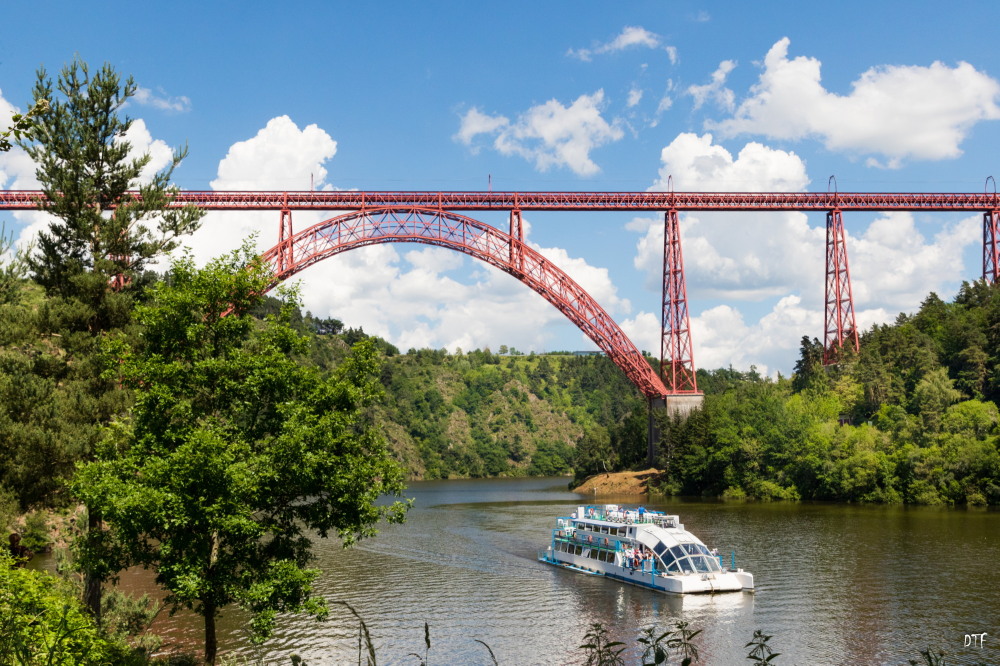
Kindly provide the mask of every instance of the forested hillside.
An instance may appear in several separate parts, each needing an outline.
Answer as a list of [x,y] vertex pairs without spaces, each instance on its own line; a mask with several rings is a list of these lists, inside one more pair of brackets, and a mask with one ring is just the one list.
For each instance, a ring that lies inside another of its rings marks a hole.
[[997,400],[1000,396],[1000,289],[980,282],[964,285],[952,304],[931,293],[915,315],[900,315],[894,324],[877,326],[861,335],[860,354],[846,353],[836,366],[823,368],[821,343],[805,336],[793,378],[772,380],[750,373],[728,371],[700,372],[699,383],[708,392],[704,410],[683,424],[668,425],[660,462],[668,474],[663,487],[667,492],[737,497],[811,499],[876,502],[1000,504],[1000,462]]
[[[564,474],[575,470],[594,471],[632,466],[645,460],[647,420],[646,401],[612,362],[602,355],[493,353],[489,349],[449,354],[445,350],[413,349],[403,354],[384,341],[378,342],[385,355],[382,376],[387,396],[377,415],[396,453],[414,478],[433,478]],[[314,334],[313,361],[322,366],[333,367],[339,354],[365,335],[360,329],[345,329],[339,320],[319,320],[307,315],[302,325]]]

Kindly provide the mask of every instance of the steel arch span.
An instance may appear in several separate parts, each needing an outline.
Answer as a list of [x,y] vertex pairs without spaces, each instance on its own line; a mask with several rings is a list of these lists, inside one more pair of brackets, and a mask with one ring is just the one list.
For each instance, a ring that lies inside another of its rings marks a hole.
[[605,352],[649,400],[659,399],[667,394],[667,389],[652,367],[615,322],[586,291],[562,270],[520,240],[494,227],[461,215],[438,209],[411,206],[361,209],[330,219],[288,236],[262,255],[273,267],[275,280],[271,287],[322,260],[345,251],[369,245],[393,242],[415,242],[453,249],[486,262],[515,277],[538,293],[565,315]]

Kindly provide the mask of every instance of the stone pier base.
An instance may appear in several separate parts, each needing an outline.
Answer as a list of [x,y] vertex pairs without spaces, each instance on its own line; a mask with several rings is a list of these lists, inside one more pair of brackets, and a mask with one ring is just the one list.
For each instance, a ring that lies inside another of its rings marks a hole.
[[704,394],[698,393],[699,394],[681,395],[667,395],[665,407],[670,416],[680,416],[683,420],[693,411],[701,409],[704,402]]

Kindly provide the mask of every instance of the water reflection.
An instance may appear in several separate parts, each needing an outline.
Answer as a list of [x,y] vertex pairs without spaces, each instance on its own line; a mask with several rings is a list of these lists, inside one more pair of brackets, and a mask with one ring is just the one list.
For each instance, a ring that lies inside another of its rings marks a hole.
[[[615,638],[632,644],[641,629],[654,625],[664,630],[682,619],[703,632],[696,639],[704,664],[746,663],[744,646],[758,627],[773,635],[772,644],[785,664],[901,664],[931,645],[948,651],[949,664],[1000,663],[1000,597],[988,573],[1000,558],[1000,513],[992,511],[798,504],[749,504],[675,500],[646,506],[679,515],[687,528],[727,557],[735,549],[738,565],[755,573],[756,594],[674,597],[592,576],[581,575],[537,562],[536,552],[547,544],[554,518],[591,499],[566,491],[565,480],[514,479],[415,483],[408,493],[417,500],[406,524],[386,527],[379,536],[346,551],[333,541],[317,545],[318,593],[331,601],[348,601],[367,622],[381,663],[415,663],[411,653],[423,654],[424,622],[430,624],[432,663],[491,663],[481,640],[492,648],[501,664],[581,663],[578,648],[590,623],[602,622]],[[219,625],[221,649],[284,664],[296,653],[312,664],[357,663],[359,623],[347,610],[334,606],[330,621],[321,624],[299,617],[282,618],[277,635],[258,652],[248,645],[239,614],[227,611]],[[156,631],[196,648],[201,642],[201,619],[183,614],[158,620]],[[128,584],[141,590],[153,585],[148,572],[129,573]],[[987,632],[985,648],[964,647],[964,635]]]

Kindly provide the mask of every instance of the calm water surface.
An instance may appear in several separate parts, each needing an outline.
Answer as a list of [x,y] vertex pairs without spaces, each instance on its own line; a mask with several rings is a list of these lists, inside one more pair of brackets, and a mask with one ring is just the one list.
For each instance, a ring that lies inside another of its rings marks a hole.
[[[380,535],[345,551],[334,540],[317,544],[318,592],[330,601],[348,601],[365,620],[382,664],[419,663],[412,653],[424,654],[424,622],[430,626],[431,664],[492,664],[486,649],[476,639],[489,644],[500,664],[581,664],[579,646],[590,623],[602,622],[617,639],[633,643],[640,629],[653,625],[664,629],[682,619],[703,632],[695,639],[704,665],[747,663],[745,645],[758,627],[773,635],[771,644],[781,655],[776,664],[904,664],[929,645],[947,651],[949,664],[1000,663],[1000,596],[996,571],[1000,556],[1000,511],[775,503],[755,504],[670,500],[646,506],[679,514],[686,527],[723,554],[736,550],[737,564],[755,573],[757,592],[708,596],[671,597],[592,576],[568,572],[536,561],[537,551],[547,545],[554,517],[571,513],[582,497],[566,490],[566,479],[517,479],[413,483],[407,494],[416,500],[405,525],[384,527]],[[298,617],[283,618],[275,637],[259,650],[248,645],[239,613],[228,613],[220,623],[221,650],[280,664],[296,653],[310,664],[357,663],[359,622],[342,607],[331,605],[331,620],[321,623]],[[160,618],[155,629],[174,645],[198,646],[202,639],[200,618],[180,615]],[[139,574],[125,581],[138,591],[149,586],[149,577]],[[985,647],[965,646],[967,634],[985,633]],[[624,498],[599,498],[603,501],[629,501]]]

